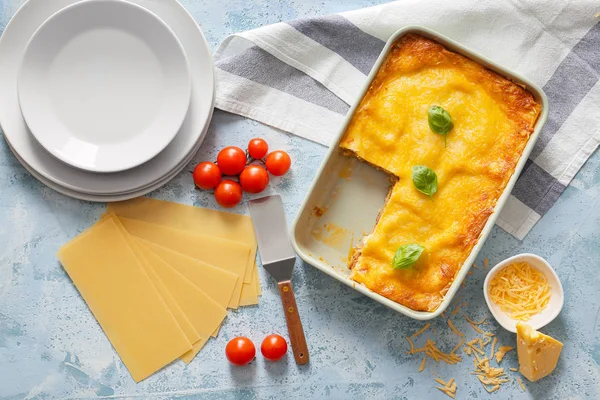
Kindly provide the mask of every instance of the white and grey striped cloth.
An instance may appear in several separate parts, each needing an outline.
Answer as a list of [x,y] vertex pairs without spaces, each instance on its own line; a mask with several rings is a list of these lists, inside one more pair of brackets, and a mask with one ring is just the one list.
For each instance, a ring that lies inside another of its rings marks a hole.
[[524,75],[542,87],[549,98],[549,117],[531,156],[498,220],[498,225],[521,240],[555,202],[577,172],[600,143],[600,25],[596,16],[600,3],[591,0],[561,1],[431,0],[405,0],[356,11],[279,23],[228,37],[217,50],[217,108],[242,115],[328,146],[339,130],[350,104],[354,102],[371,68],[388,38],[399,28],[409,25],[422,25],[441,33],[503,65]]

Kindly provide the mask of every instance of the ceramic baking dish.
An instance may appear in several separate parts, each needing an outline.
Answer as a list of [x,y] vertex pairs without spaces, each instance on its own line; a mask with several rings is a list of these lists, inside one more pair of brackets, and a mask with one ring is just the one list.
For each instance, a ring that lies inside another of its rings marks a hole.
[[[299,256],[308,263],[365,295],[409,317],[420,320],[432,319],[441,314],[448,306],[477,256],[518,178],[547,118],[547,98],[540,88],[525,78],[500,66],[444,36],[426,28],[415,26],[402,28],[391,36],[370,73],[358,98],[350,110],[318,172],[307,197],[300,209],[292,228],[292,243]],[[505,77],[527,88],[541,105],[541,112],[533,133],[525,148],[513,174],[482,231],[478,241],[456,276],[440,306],[433,312],[416,311],[386,298],[349,278],[350,271],[347,267],[350,248],[371,232],[391,186],[390,178],[384,173],[352,157],[343,154],[343,150],[339,148],[339,142],[344,134],[354,112],[388,54],[392,45],[404,34],[415,33],[433,39],[453,51],[469,58]]]

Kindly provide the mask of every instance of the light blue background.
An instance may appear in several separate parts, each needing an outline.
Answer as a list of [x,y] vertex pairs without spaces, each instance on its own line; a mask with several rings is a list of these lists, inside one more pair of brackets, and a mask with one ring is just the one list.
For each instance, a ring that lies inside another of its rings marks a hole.
[[[425,325],[400,315],[372,301],[303,263],[297,263],[293,282],[311,353],[310,365],[297,367],[291,356],[279,363],[268,363],[261,357],[243,369],[230,366],[222,353],[228,340],[237,335],[249,336],[257,344],[270,332],[287,334],[276,287],[261,268],[260,273],[264,293],[259,306],[231,312],[218,338],[210,343],[188,367],[180,361],[136,385],[55,257],[58,247],[94,222],[104,210],[104,205],[83,202],[64,197],[36,181],[18,163],[2,139],[0,153],[0,399],[61,398],[149,398],[268,399],[299,398],[448,399],[434,388],[433,371],[446,380],[454,376],[458,385],[457,398],[537,398],[541,399],[600,398],[600,333],[598,329],[600,302],[600,155],[595,153],[549,213],[540,221],[522,243],[495,227],[481,253],[478,262],[487,257],[492,265],[512,255],[529,251],[547,258],[560,275],[566,294],[565,308],[560,316],[543,331],[566,343],[556,372],[538,383],[525,383],[527,391],[523,393],[514,380],[489,396],[471,373],[471,357],[454,366],[428,362],[424,373],[417,372],[421,359],[405,354],[409,346],[404,338]],[[273,188],[282,195],[291,222],[326,151],[324,147],[217,110],[206,140],[195,161],[215,159],[217,150],[227,145],[244,145],[251,137],[265,136],[273,146],[288,150],[294,162],[290,175],[273,181]],[[279,21],[348,10],[379,3],[371,0],[310,0],[302,1],[186,0],[182,2],[202,26],[213,49],[229,34]],[[194,190],[190,175],[186,171],[151,196],[206,207],[217,207],[211,195]],[[466,300],[469,304],[464,310],[473,320],[489,316],[481,291],[485,271],[475,270],[449,309]],[[439,346],[447,351],[458,342],[443,320],[433,320]],[[0,27],[4,27],[23,0],[0,0]],[[487,329],[497,333],[501,345],[514,345],[514,336],[493,323]],[[477,336],[458,313],[455,324],[471,338]],[[517,367],[516,352],[507,354],[503,367]],[[246,203],[235,208],[235,212],[246,213]]]

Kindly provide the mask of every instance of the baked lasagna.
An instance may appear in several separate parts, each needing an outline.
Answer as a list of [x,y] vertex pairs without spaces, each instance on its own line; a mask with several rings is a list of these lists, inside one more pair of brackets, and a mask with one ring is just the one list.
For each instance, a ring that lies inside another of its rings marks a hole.
[[[540,105],[527,90],[470,59],[449,50],[435,41],[416,34],[406,34],[395,43],[355,112],[339,145],[350,154],[390,174],[393,184],[373,229],[355,250],[349,264],[352,279],[377,293],[414,310],[433,311],[439,306],[455,277],[478,240],[481,232],[513,173],[532,132],[540,111]],[[426,166],[437,174],[437,192],[429,197],[418,190],[413,181],[412,170],[413,166]],[[428,122],[428,110],[433,106],[443,107],[452,117],[453,127],[447,137],[434,133]],[[399,248],[408,244],[419,244],[424,250],[414,264],[404,269],[394,268],[392,261]]]

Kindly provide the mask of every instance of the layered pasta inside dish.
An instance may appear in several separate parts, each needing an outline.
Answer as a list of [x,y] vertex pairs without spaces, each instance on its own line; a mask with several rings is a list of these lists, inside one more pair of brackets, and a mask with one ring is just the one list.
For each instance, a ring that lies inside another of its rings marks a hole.
[[[414,310],[433,311],[439,306],[459,270],[465,262],[513,173],[532,132],[540,111],[540,105],[526,89],[475,62],[446,48],[435,41],[416,34],[406,34],[395,43],[355,112],[339,145],[350,154],[390,174],[394,183],[372,231],[355,250],[349,265],[352,279],[377,293]],[[414,166],[425,166],[437,175],[437,191],[430,196],[419,190],[413,178]],[[451,117],[453,125],[450,132],[444,135],[434,132],[427,113],[434,106],[442,107]],[[424,251],[409,268],[396,268],[394,258],[400,248],[409,244],[418,244]]]

